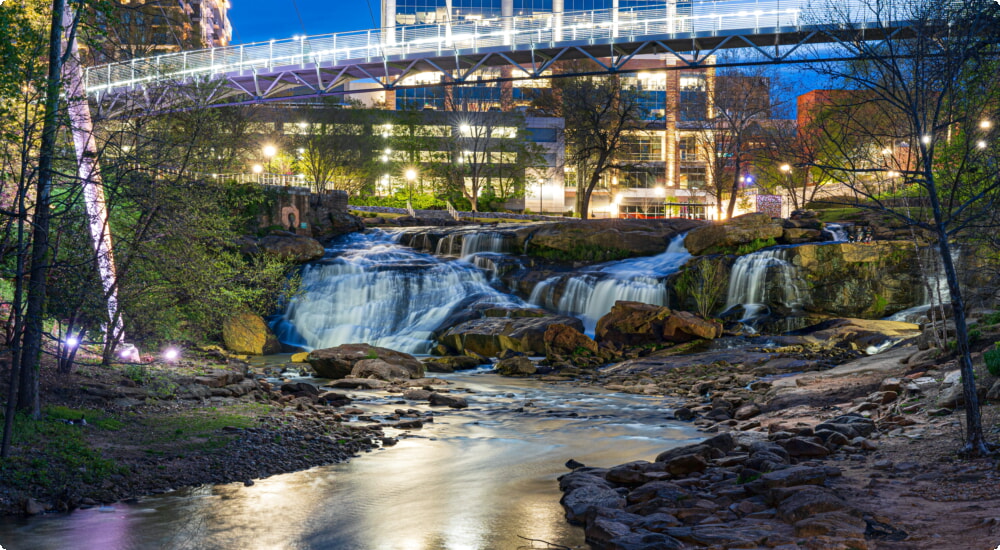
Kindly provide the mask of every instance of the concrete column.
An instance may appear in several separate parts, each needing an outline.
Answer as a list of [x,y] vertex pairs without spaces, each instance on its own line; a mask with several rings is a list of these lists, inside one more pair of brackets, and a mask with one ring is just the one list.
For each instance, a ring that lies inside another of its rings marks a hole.
[[382,0],[381,10],[383,39],[384,43],[395,44],[395,35],[394,31],[396,23],[396,0]]
[[513,9],[513,0],[502,0],[501,5],[501,15],[504,21],[504,27],[505,31],[504,44],[508,45],[512,43],[511,34],[514,30],[513,21],[514,10]]
[[552,0],[553,24],[553,37],[554,41],[561,41],[563,38],[563,24],[564,4],[564,0]]
[[619,12],[620,0],[613,0],[612,7],[612,36],[617,37],[619,33]]

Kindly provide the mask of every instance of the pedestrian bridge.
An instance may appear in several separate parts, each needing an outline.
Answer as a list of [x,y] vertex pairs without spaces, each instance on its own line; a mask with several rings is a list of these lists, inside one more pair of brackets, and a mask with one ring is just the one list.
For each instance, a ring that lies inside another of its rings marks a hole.
[[[168,54],[85,68],[82,81],[87,95],[111,110],[141,95],[146,102],[179,84],[213,84],[207,93],[209,104],[228,105],[341,93],[342,86],[351,80],[367,80],[377,89],[549,77],[556,61],[587,58],[596,62],[601,72],[630,72],[629,62],[640,54],[663,54],[676,58],[678,68],[709,66],[721,50],[736,48],[752,49],[759,62],[795,62],[809,59],[807,44],[857,38],[876,40],[905,27],[905,21],[886,20],[886,10],[877,15],[861,0],[846,0],[819,4],[813,0],[716,0],[671,4],[650,8],[609,9],[406,26],[289,39]],[[428,73],[439,76],[437,80],[407,78]],[[501,66],[513,67],[500,75],[495,68]]]

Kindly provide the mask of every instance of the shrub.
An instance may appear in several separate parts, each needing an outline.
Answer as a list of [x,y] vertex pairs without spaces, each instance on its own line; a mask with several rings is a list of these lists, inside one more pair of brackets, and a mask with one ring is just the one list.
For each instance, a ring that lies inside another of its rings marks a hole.
[[1000,377],[1000,348],[994,347],[993,349],[986,351],[983,355],[984,361],[987,369],[990,374],[997,377]]

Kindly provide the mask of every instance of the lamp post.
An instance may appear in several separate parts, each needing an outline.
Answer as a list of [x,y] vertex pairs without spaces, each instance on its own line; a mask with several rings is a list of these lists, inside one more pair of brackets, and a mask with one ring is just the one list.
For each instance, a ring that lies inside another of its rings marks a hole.
[[258,183],[260,183],[260,176],[263,171],[263,166],[259,164],[255,164],[251,167],[252,171],[255,175]]
[[262,150],[263,154],[267,160],[267,170],[270,175],[271,172],[271,159],[277,154],[277,150],[275,146],[271,145],[265,145]]

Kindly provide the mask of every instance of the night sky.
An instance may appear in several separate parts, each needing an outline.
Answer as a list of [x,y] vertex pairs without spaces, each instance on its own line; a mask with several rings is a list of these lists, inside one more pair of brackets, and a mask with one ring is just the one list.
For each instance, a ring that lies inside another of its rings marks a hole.
[[234,30],[233,39],[234,44],[289,38],[303,34],[303,27],[296,14],[295,7],[297,3],[305,29],[305,33],[310,35],[371,29],[378,25],[373,23],[368,7],[370,2],[375,21],[379,20],[380,0],[296,0],[294,5],[292,0],[231,0],[232,7],[229,16]]

